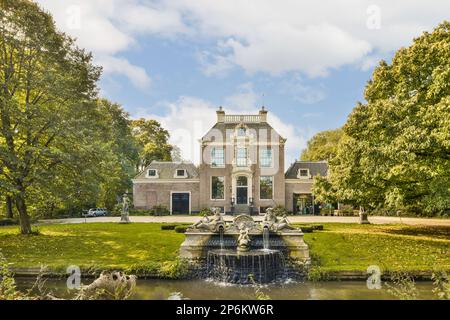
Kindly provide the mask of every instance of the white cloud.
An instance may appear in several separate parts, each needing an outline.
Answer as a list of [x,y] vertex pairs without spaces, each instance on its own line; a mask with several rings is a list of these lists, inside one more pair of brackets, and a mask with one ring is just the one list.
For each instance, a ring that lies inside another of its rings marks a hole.
[[129,79],[133,84],[135,86],[139,88],[144,89],[148,88],[151,83],[151,80],[145,69],[138,66],[132,65],[127,59],[109,56],[104,57],[100,57],[95,60],[95,62],[102,66],[104,74],[116,74],[123,75]]
[[[178,146],[181,150],[182,158],[198,164],[200,161],[200,146],[198,140],[216,123],[216,113],[217,107],[211,103],[202,99],[194,97],[180,97],[177,101],[169,103],[163,103],[167,111],[164,115],[160,116],[152,113],[143,108],[134,113],[133,117],[137,118],[141,117],[154,119],[160,122],[163,127],[168,130],[171,136],[170,143]],[[287,123],[283,121],[269,110],[268,117],[268,121],[279,134],[287,139],[286,148],[285,165],[289,164],[299,157],[300,151],[306,147],[307,137],[311,135],[311,128],[305,128],[299,129],[295,125]],[[245,110],[236,105],[234,109],[225,107],[226,114],[257,114],[259,109],[255,108]]]
[[[53,14],[59,28],[78,38],[78,44],[103,56],[114,56],[130,49],[138,44],[136,38],[143,34],[176,39],[179,35],[199,45],[198,40],[204,40],[199,62],[206,75],[225,74],[236,65],[249,73],[262,72],[274,75],[292,71],[311,76],[326,76],[331,70],[350,64],[368,68],[374,65],[374,58],[408,44],[425,30],[429,30],[448,17],[450,10],[450,1],[444,0],[427,1],[355,0],[337,1],[333,0],[313,1],[282,0],[278,1],[268,0],[165,0],[156,1],[133,0],[73,0],[69,1],[37,0]],[[379,28],[368,28],[367,22],[373,12],[379,12]],[[366,10],[377,6],[378,10]],[[126,67],[122,73],[128,72]]]
[[[450,8],[450,1],[438,0],[425,2],[418,0],[411,1],[371,0],[324,1],[266,0],[243,1],[239,0],[214,1],[204,0],[177,0],[176,5],[193,22],[190,26],[198,35],[217,40],[217,50],[215,57],[210,55],[209,61],[217,63],[217,71],[222,72],[225,64],[228,70],[230,61],[250,73],[260,71],[275,74],[291,71],[296,71],[312,76],[324,76],[332,69],[349,64],[359,64],[368,54],[389,52],[410,43],[413,38],[425,30],[430,30],[446,18]],[[366,9],[375,6],[379,8],[380,29],[371,29],[367,27],[367,22],[373,12]],[[216,71],[213,65],[206,64],[206,74],[212,74]],[[224,42],[230,51],[225,55],[222,51]]]
[[254,92],[252,83],[246,83],[238,86],[238,92],[226,98],[224,104],[228,107],[232,109],[245,109],[243,110],[255,109],[260,98],[258,94]]
[[122,75],[128,78],[135,87],[142,89],[146,89],[150,83],[150,77],[144,68],[133,64],[126,59],[117,55],[129,50],[138,43],[135,39],[137,34],[144,33],[173,35],[187,31],[182,22],[179,12],[168,9],[164,6],[155,7],[132,0],[76,0],[68,1],[38,0],[39,4],[53,15],[58,28],[76,38],[78,45],[94,53],[95,61],[104,68],[104,75]]

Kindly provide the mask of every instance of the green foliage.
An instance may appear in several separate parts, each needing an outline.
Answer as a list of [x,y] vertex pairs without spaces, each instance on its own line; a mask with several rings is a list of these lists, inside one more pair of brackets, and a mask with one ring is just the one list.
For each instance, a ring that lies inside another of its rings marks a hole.
[[450,300],[450,280],[448,275],[446,271],[441,271],[439,272],[433,272],[432,276],[433,283],[435,287],[432,292],[435,293],[439,299],[444,300]]
[[317,200],[324,202],[337,202],[346,203],[372,210],[383,208],[435,215],[450,210],[450,85],[450,39],[450,22],[444,22],[431,33],[426,33],[415,39],[411,47],[399,49],[390,64],[382,61],[375,71],[365,90],[366,105],[359,103],[351,113],[343,129],[344,133],[339,142],[336,156],[329,161],[329,179],[316,178],[313,189]]
[[213,215],[213,213],[211,209],[209,208],[202,208],[199,213],[198,215],[205,216],[203,215],[207,215],[209,216]]
[[168,131],[161,127],[160,123],[155,120],[147,120],[143,118],[136,120],[132,120],[133,134],[137,141],[140,149],[139,154],[139,166],[148,166],[153,160],[162,161],[171,161],[171,156],[172,146],[168,143],[169,135]]
[[17,289],[13,274],[9,269],[8,264],[6,260],[0,251],[0,300],[15,300],[19,298],[20,294]]
[[409,274],[405,272],[396,272],[391,275],[391,283],[386,283],[387,290],[388,292],[401,300],[417,300],[419,296],[419,292],[416,287],[413,277]]
[[161,226],[161,230],[174,230],[175,228],[176,226],[177,228],[178,224],[162,224]]
[[162,205],[156,205],[151,208],[151,215],[158,216],[160,216],[169,215],[170,213],[169,209],[166,206]]
[[8,218],[3,218],[5,219],[0,219],[0,226],[5,226],[16,225],[18,222],[16,220]]
[[179,225],[175,227],[174,230],[175,232],[180,233],[185,233],[187,229],[190,226],[183,225]]
[[307,148],[303,150],[301,154],[300,159],[304,161],[328,161],[334,157],[337,154],[338,144],[343,134],[343,131],[340,127],[339,129],[322,131],[313,136],[307,143]]
[[290,214],[289,213],[289,212],[285,207],[281,205],[277,205],[277,206],[273,208],[273,213],[277,216],[281,216]]

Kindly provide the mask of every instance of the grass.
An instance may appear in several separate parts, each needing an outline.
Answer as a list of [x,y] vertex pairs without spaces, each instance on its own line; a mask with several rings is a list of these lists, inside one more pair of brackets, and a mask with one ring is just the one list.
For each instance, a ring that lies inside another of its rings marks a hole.
[[30,236],[18,235],[16,227],[0,227],[0,247],[3,254],[13,267],[38,267],[42,264],[57,270],[65,269],[69,265],[77,265],[84,269],[95,267],[99,269],[126,268],[136,264],[142,265],[146,263],[153,264],[176,260],[179,246],[184,239],[184,235],[177,233],[172,230],[164,231],[160,230],[161,224],[151,223],[136,223],[128,224],[106,223],[90,223],[84,224],[48,225],[39,226],[39,235]]
[[[110,269],[114,268],[140,270],[154,270],[158,267],[176,278],[172,265],[176,267],[179,246],[184,239],[184,235],[170,230],[160,230],[161,223],[134,223],[130,224],[104,223],[90,223],[86,224],[60,224],[39,226],[39,235],[26,236],[18,235],[18,227],[0,227],[0,250],[12,267],[37,267],[45,265],[54,270],[64,270],[69,265],[77,265],[83,268]],[[383,270],[396,271],[417,271],[450,270],[450,227],[391,225],[370,225],[323,223],[324,230],[305,234],[305,240],[309,245],[314,267],[324,272],[333,271],[365,271],[369,265],[379,265]]]
[[450,270],[450,227],[440,226],[377,225],[367,225],[336,223],[325,223],[323,231],[315,231],[311,233],[305,233],[304,239],[310,247],[313,267],[318,267],[323,271],[366,271],[369,265],[377,265],[384,271],[425,271]]

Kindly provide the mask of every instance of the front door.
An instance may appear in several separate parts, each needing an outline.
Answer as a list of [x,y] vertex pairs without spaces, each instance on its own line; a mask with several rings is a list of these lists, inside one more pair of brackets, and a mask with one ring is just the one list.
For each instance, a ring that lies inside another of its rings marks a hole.
[[237,204],[247,204],[247,187],[237,187]]
[[176,215],[183,214],[190,214],[189,206],[190,198],[190,194],[188,193],[172,193],[172,214],[178,214]]
[[236,190],[237,204],[247,204],[248,202],[248,182],[247,177],[243,176],[239,176],[236,180]]

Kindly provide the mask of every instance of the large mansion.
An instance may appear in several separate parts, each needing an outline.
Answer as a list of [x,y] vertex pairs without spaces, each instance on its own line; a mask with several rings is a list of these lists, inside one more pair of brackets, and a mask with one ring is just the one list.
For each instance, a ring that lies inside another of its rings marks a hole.
[[327,162],[312,162],[296,161],[285,171],[284,163],[286,139],[279,135],[267,121],[267,111],[263,108],[255,115],[228,115],[220,108],[217,112],[217,122],[200,140],[201,161],[197,167],[192,162],[164,162],[154,161],[133,179],[133,200],[135,208],[149,209],[156,205],[166,206],[172,214],[189,214],[199,212],[202,208],[221,207],[223,212],[232,214],[243,213],[259,214],[264,212],[265,208],[280,205],[296,214],[317,213],[319,207],[313,204],[313,196],[311,190],[314,175],[326,176],[327,172]]

